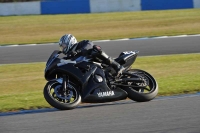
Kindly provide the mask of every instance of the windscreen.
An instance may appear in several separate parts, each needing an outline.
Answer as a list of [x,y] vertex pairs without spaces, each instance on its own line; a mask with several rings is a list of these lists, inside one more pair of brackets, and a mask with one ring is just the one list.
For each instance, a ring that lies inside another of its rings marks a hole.
[[49,64],[53,57],[54,59],[55,55],[56,55],[61,52],[57,50],[55,50],[50,56],[46,64],[46,66]]

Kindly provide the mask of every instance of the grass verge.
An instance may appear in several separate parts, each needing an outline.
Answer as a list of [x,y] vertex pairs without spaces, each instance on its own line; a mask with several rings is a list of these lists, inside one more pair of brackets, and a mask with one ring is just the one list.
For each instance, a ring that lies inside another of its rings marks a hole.
[[58,40],[63,34],[70,33],[76,36],[78,40],[86,39],[93,40],[115,39],[124,38],[131,38],[157,36],[165,36],[187,34],[200,34],[200,9],[188,9],[186,10],[175,10],[153,11],[128,12],[106,13],[81,14],[77,14],[55,15],[40,15],[18,16],[0,16],[0,45],[9,44],[21,44],[40,43],[57,42]]
[[[43,76],[43,71],[46,63],[33,63],[31,64],[22,64],[4,65],[0,66],[0,112],[12,111],[28,109],[49,108],[50,106],[43,97],[43,88],[46,82]],[[199,85],[200,77],[200,54],[184,54],[182,55],[155,56],[147,57],[138,57],[132,68],[137,68],[145,70],[153,75],[156,79],[159,85],[159,95],[169,95],[200,92],[200,83]]]

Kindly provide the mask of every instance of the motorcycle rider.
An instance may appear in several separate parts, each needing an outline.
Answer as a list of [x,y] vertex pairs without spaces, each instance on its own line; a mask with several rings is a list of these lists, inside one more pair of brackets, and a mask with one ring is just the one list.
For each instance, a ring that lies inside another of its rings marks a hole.
[[101,58],[99,59],[104,63],[108,65],[110,65],[115,69],[117,78],[120,74],[121,74],[124,69],[125,68],[118,63],[112,58],[107,55],[101,48],[102,47],[92,44],[94,43],[88,40],[83,40],[79,42],[76,39],[73,35],[69,34],[65,34],[60,38],[59,43],[60,49],[62,52],[64,54],[71,58],[77,56],[77,57],[83,55],[92,55],[93,58]]

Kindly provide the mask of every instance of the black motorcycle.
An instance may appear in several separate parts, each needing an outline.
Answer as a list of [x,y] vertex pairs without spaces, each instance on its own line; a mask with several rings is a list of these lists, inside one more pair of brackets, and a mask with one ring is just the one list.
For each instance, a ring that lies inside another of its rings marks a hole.
[[155,98],[158,92],[158,85],[155,79],[148,73],[142,70],[138,69],[131,69],[131,66],[134,62],[139,52],[137,51],[130,51],[122,52],[115,60],[125,68],[125,71],[121,75],[116,77],[116,71],[110,66],[95,61],[91,58],[86,56],[81,56],[74,59],[66,60],[58,56],[62,53],[59,51],[54,51],[49,58],[46,64],[45,75],[45,79],[49,82],[47,82],[43,92],[45,98],[48,103],[52,106],[56,108],[61,110],[65,110],[72,109],[78,106],[81,102],[94,103],[99,103],[108,102],[126,99],[127,97],[135,101],[140,102],[144,102],[149,101]]

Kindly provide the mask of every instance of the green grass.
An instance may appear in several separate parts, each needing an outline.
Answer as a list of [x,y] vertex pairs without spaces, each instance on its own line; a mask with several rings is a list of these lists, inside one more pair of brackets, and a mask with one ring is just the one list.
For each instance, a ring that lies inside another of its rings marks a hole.
[[[43,76],[44,72],[45,63],[33,63],[31,64],[24,64],[2,65],[0,67],[0,112],[21,110],[26,109],[49,108],[50,106],[43,97],[43,88],[46,82]],[[164,95],[171,95],[200,92],[200,62],[199,57],[200,59],[200,54],[184,54],[182,55],[156,56],[148,57],[138,57],[136,61],[133,66],[133,68],[137,68],[145,70],[153,75],[156,79],[159,85],[159,96]]]
[[[78,40],[86,39],[93,40],[116,39],[123,38],[131,38],[156,36],[190,34],[200,34],[200,9],[189,9],[187,10],[177,10],[155,11],[130,12],[112,13],[81,14],[65,15],[41,15],[19,16],[5,16],[7,17],[0,16],[0,45],[9,44],[17,44],[40,43],[57,42],[62,35],[66,33],[71,33],[75,35]],[[2,65],[0,67],[0,112],[21,110],[22,109],[26,109],[49,108],[50,106],[43,97],[43,88],[46,82],[43,76],[44,72],[45,63],[34,63],[30,64],[24,64]],[[134,68],[144,69],[153,75],[156,79],[159,85],[159,95],[170,95],[190,93],[194,93],[200,91],[200,83],[199,85],[200,77],[200,54],[189,54],[187,55],[179,55],[144,57],[139,57],[133,67]]]
[[200,54],[186,54],[184,55],[176,55],[162,56],[142,57],[138,58],[138,62],[132,67],[140,68],[146,70],[152,74],[153,74],[159,84],[159,95],[172,95],[177,94],[192,93],[200,91],[200,82],[199,84],[200,78],[200,59],[199,61]]
[[57,42],[62,35],[67,33],[71,33],[76,36],[78,40],[86,39],[93,40],[111,39],[128,38],[133,38],[149,36],[173,35],[188,34],[200,34],[200,9],[189,9],[185,10],[176,10],[154,11],[128,12],[106,13],[83,14],[53,15],[40,15],[18,16],[0,16],[0,45],[9,44],[19,44],[38,43]]

